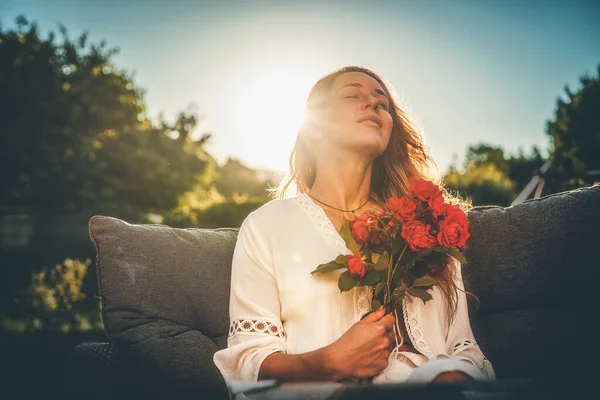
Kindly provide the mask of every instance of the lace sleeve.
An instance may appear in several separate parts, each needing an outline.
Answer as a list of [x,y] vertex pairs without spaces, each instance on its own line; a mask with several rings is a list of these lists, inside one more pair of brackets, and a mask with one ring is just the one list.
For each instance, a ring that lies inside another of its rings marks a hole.
[[446,341],[448,354],[454,359],[463,360],[476,366],[483,374],[488,379],[495,379],[495,373],[492,364],[484,355],[476,341],[470,323],[466,295],[464,291],[464,283],[462,279],[462,266],[460,262],[454,258],[455,278],[458,288],[458,301],[455,319],[449,327]]
[[231,283],[229,312],[230,322],[227,348],[217,351],[213,359],[227,383],[233,380],[257,381],[261,364],[267,356],[275,352],[286,352],[286,336],[281,322],[279,292],[268,246],[259,233],[258,226],[250,213],[240,228],[232,259]]

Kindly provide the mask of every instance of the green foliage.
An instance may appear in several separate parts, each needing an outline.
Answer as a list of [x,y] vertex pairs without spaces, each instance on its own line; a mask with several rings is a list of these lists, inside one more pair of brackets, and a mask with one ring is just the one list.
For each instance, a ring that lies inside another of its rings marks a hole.
[[517,196],[517,189],[514,182],[501,170],[494,164],[484,164],[473,166],[464,173],[453,171],[446,174],[443,178],[444,184],[449,190],[458,191],[462,196],[466,195],[474,205],[496,205],[507,206]]
[[38,330],[59,331],[65,331],[76,330],[83,331],[102,328],[99,306],[93,314],[83,308],[82,303],[86,296],[82,291],[84,279],[92,260],[88,259],[83,260],[67,258],[61,263],[57,264],[52,268],[43,267],[42,271],[31,273],[29,286],[19,297],[19,301],[22,305],[21,314],[19,318],[0,316],[0,330],[12,332],[29,332]]
[[600,179],[600,175],[588,176],[585,171],[600,171],[600,65],[597,66],[597,76],[584,75],[580,78],[581,88],[573,94],[567,85],[564,89],[567,96],[566,102],[558,98],[554,118],[546,123],[546,132],[549,136],[553,145],[553,149],[550,159],[551,168],[548,172],[548,187],[553,191],[562,191],[592,184]]
[[340,235],[343,239],[348,249],[355,254],[359,254],[359,247],[351,234],[350,227],[350,222],[347,218],[343,218],[342,229],[341,227]]
[[[185,193],[180,197],[179,206],[170,212],[165,214],[164,223],[171,226],[178,227],[197,227],[210,229],[220,227],[239,227],[248,214],[257,209],[269,200],[267,197],[234,196],[230,199],[223,196],[212,186],[208,191],[196,189]],[[208,193],[205,197],[203,193]]]
[[182,112],[172,127],[164,123],[156,127],[144,116],[143,90],[136,86],[131,75],[116,68],[111,59],[118,50],[105,48],[105,44],[88,44],[86,33],[77,40],[70,39],[65,28],[60,28],[61,40],[57,42],[53,31],[46,40],[40,37],[36,25],[20,18],[14,30],[0,31],[0,123],[3,134],[0,138],[0,176],[3,186],[0,196],[0,206],[22,207],[39,212],[86,211],[90,213],[102,213],[138,221],[148,212],[163,212],[176,207],[179,194],[197,184],[197,175],[201,175],[215,161],[201,149],[207,135],[194,143],[190,134],[196,123],[196,116]]
[[443,178],[447,188],[458,192],[461,196],[470,199],[473,205],[493,205],[508,206],[531,179],[533,175],[546,161],[538,147],[534,145],[530,154],[525,154],[522,148],[518,149],[518,155],[506,155],[502,148],[485,143],[481,143],[473,145],[469,145],[461,171],[453,164]]
[[350,290],[356,286],[357,286],[358,282],[358,281],[353,278],[348,270],[345,270],[340,276],[338,282],[338,286],[341,292],[349,291]]
[[266,196],[269,182],[259,178],[256,171],[244,165],[238,160],[229,158],[225,164],[217,170],[219,177],[216,183],[216,187],[219,192],[225,196],[229,197],[235,194],[253,196]]
[[504,150],[500,147],[492,146],[485,143],[480,143],[478,144],[469,146],[465,158],[465,170],[469,170],[491,164],[495,165],[498,170],[508,175],[509,169],[508,160],[505,159]]

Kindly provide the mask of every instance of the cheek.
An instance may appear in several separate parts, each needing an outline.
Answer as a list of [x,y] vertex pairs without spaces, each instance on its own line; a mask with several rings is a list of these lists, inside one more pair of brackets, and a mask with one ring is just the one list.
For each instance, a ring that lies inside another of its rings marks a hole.
[[337,104],[330,109],[327,115],[326,119],[329,123],[329,130],[333,132],[348,132],[348,129],[352,129],[355,125],[356,116],[353,108],[346,105],[341,104]]
[[385,121],[384,123],[386,136],[388,139],[390,138],[393,127],[393,121],[391,117],[392,116],[388,116]]

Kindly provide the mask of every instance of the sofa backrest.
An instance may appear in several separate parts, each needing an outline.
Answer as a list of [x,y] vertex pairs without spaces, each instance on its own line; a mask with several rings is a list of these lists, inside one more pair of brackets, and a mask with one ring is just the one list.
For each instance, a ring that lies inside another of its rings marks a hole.
[[[480,346],[494,365],[499,376],[511,377],[530,376],[543,363],[549,348],[561,340],[562,331],[556,328],[563,314],[565,279],[586,268],[600,266],[600,253],[594,251],[599,241],[595,230],[600,224],[600,184],[590,187],[551,195],[507,208],[494,206],[476,207],[468,212],[471,229],[471,237],[466,255],[468,263],[463,272],[467,286],[481,301],[479,308],[469,300],[472,325]],[[179,229],[161,225],[134,225],[111,217],[95,216],[90,221],[90,235],[97,248],[98,285],[102,301],[102,313],[107,336],[118,344],[135,344],[158,335],[175,335],[188,329],[198,330],[211,339],[221,348],[226,346],[229,319],[228,312],[232,256],[239,228],[195,229]]]
[[468,212],[471,233],[466,254],[468,264],[462,267],[467,288],[479,298],[479,305],[469,297],[470,315],[474,333],[484,353],[492,362],[498,374],[505,377],[535,377],[544,378],[556,372],[557,359],[572,350],[566,350],[575,328],[573,314],[583,301],[578,301],[575,307],[571,295],[578,295],[584,283],[600,265],[600,253],[596,250],[600,243],[598,231],[600,224],[600,184],[532,199],[510,207],[486,206],[474,208]]

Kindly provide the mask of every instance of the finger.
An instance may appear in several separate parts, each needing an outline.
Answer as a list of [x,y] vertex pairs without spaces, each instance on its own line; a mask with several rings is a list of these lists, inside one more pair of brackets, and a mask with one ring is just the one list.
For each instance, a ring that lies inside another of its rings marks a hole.
[[386,330],[392,329],[394,325],[396,320],[394,315],[392,314],[388,314],[384,317],[382,318],[377,322],[384,326]]
[[388,334],[392,342],[395,344],[396,340],[396,335],[394,331],[392,329]]
[[371,313],[362,319],[362,321],[367,322],[376,322],[380,320],[385,314],[385,309],[382,305],[379,309]]

